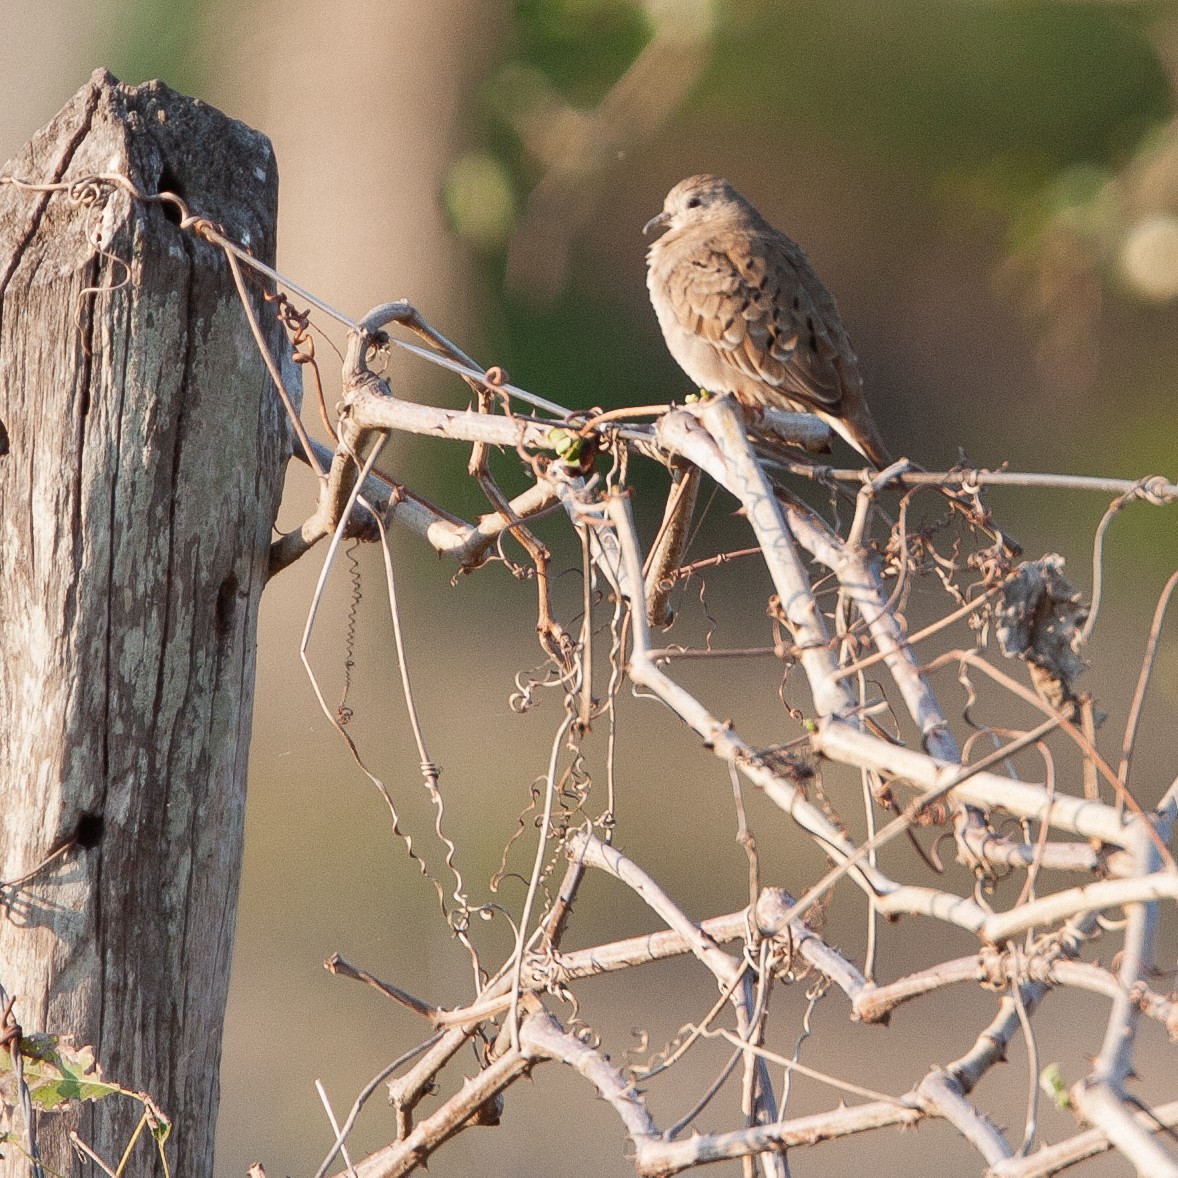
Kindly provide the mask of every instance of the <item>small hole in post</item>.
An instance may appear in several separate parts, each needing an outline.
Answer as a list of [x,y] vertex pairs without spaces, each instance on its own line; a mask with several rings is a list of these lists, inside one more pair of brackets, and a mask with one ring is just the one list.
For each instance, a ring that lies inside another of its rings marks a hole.
[[[182,183],[169,165],[165,164],[160,174],[157,189],[158,193],[170,192],[182,200],[186,200]],[[178,227],[181,222],[181,213],[175,204],[168,202],[162,202],[161,207],[167,220]]]
[[218,635],[224,635],[229,631],[233,623],[235,615],[239,584],[236,574],[231,572],[223,581],[218,592],[215,613],[215,628]]
[[105,820],[101,814],[92,812],[83,812],[77,823],[73,836],[75,844],[82,849],[88,850],[98,846],[102,839],[104,832]]

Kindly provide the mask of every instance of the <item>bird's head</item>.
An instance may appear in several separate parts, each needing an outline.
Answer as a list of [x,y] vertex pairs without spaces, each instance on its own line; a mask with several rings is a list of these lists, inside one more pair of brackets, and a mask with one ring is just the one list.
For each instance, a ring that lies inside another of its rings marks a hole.
[[674,186],[666,197],[662,211],[646,223],[643,229],[644,236],[657,229],[678,229],[688,225],[737,216],[755,215],[755,210],[725,179],[709,174],[690,176]]

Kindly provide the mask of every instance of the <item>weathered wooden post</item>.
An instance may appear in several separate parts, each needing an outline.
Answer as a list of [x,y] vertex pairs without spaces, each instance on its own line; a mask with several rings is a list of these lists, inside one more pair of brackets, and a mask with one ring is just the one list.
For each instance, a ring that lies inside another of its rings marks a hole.
[[[25,1031],[69,1032],[78,1044],[92,1043],[107,1076],[151,1095],[175,1122],[169,1150],[172,1173],[190,1178],[211,1173],[222,1025],[235,923],[255,664],[256,620],[285,459],[287,430],[221,251],[178,226],[176,213],[109,188],[88,208],[63,193],[28,192],[4,183],[0,201],[0,881],[28,879],[0,888],[0,977]],[[143,193],[171,190],[270,263],[275,249],[277,170],[266,137],[155,82],[133,89],[100,71],[2,172],[37,181],[75,180],[92,173],[122,173]],[[142,1110],[134,1101],[114,1097],[41,1122],[38,1138],[47,1169],[77,1173],[67,1136],[71,1127],[106,1159],[117,1162]],[[255,306],[276,355],[282,337],[257,290]],[[0,1175],[29,1173],[20,1152],[6,1145]],[[151,1173],[154,1146],[139,1143],[130,1172]]]

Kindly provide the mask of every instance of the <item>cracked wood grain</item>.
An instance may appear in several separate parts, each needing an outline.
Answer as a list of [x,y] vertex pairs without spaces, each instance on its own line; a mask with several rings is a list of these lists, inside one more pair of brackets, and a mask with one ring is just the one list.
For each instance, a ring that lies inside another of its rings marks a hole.
[[[286,427],[220,251],[179,229],[160,206],[135,203],[115,189],[87,208],[63,193],[41,194],[0,186],[0,421],[9,446],[0,459],[0,750],[4,804],[0,835],[0,881],[18,879],[63,845],[66,851],[22,883],[0,890],[0,973],[25,1031],[72,1032],[76,1041],[93,1043],[106,1074],[128,1088],[148,1091],[173,1120],[172,1173],[211,1174],[221,1032],[235,919],[255,663],[256,620],[287,449]],[[277,169],[266,137],[155,82],[131,89],[101,70],[2,172],[42,180],[123,171],[146,193],[171,189],[269,261],[275,249]],[[66,1135],[73,1127],[101,1156],[118,1161],[141,1110],[133,1101],[107,1100],[41,1124],[40,1145],[48,1168],[76,1172]],[[136,1148],[134,1173],[158,1171],[150,1143]],[[5,1150],[0,1175],[28,1172],[17,1152]]]

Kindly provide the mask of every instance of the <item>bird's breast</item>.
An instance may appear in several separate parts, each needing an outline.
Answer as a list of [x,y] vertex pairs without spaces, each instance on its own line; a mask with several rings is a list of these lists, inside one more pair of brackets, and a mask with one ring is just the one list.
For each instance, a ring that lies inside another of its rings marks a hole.
[[[667,347],[675,361],[697,387],[715,393],[732,393],[748,404],[765,404],[781,397],[762,380],[741,370],[732,360],[731,347],[719,347],[709,339],[704,316],[717,317],[720,308],[709,306],[715,298],[689,298],[689,289],[695,278],[681,248],[665,235],[648,250],[648,290]],[[748,329],[742,320],[740,336]],[[735,331],[735,321],[730,330]]]

